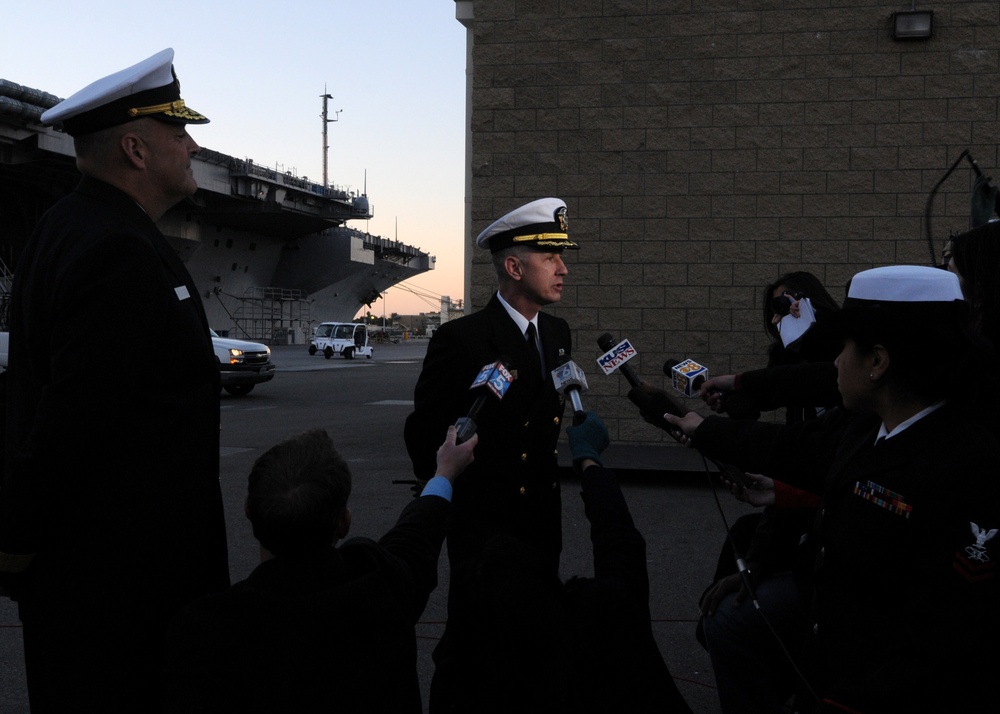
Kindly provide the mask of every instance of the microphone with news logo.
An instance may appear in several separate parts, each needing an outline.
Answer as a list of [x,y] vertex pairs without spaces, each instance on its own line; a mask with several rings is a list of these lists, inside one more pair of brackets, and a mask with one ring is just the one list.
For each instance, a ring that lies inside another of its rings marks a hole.
[[[627,397],[639,408],[644,420],[666,432],[679,442],[680,438],[662,417],[665,412],[682,418],[687,412],[664,391],[650,386],[643,387],[641,380],[627,362],[638,354],[634,347],[626,339],[616,345],[611,333],[604,333],[598,339],[598,344],[606,353],[596,360],[607,375],[618,369],[632,386]],[[746,488],[752,488],[752,481],[739,469],[708,459],[731,480],[738,480]],[[689,365],[686,374],[692,375],[688,389],[696,393],[698,388],[707,376],[707,368],[687,360],[701,369],[700,371]],[[664,372],[671,376],[673,369],[681,364],[675,360],[668,360],[664,365]],[[698,375],[704,375],[695,387],[694,382]]]
[[665,375],[671,377],[672,385],[675,390],[689,397],[697,396],[700,388],[708,378],[708,368],[690,359],[681,361],[675,360],[668,360],[664,363],[663,370]]
[[455,425],[457,430],[456,443],[462,443],[476,433],[477,427],[476,419],[479,413],[491,395],[499,400],[503,398],[514,378],[507,360],[502,357],[496,361],[486,365],[479,371],[469,390],[479,392],[467,415],[458,419]]
[[661,418],[664,413],[669,413],[682,418],[687,412],[664,391],[643,385],[642,381],[627,362],[639,353],[626,338],[616,345],[611,333],[604,333],[597,340],[600,348],[606,352],[597,359],[598,366],[608,375],[617,370],[624,376],[631,386],[628,397],[639,409],[645,420],[670,433],[669,425]]
[[574,412],[574,425],[578,425],[586,419],[586,414],[583,408],[581,397],[581,393],[588,390],[585,372],[574,362],[564,358],[557,368],[551,371],[551,373],[556,390],[562,393],[570,399]]
[[[708,378],[708,369],[690,359],[682,361],[670,359],[663,364],[663,373],[671,378],[674,389],[688,396],[698,396],[700,388]],[[719,397],[720,401],[718,411],[724,412],[734,419],[743,420],[758,420],[761,414],[752,399],[736,391],[719,391]]]

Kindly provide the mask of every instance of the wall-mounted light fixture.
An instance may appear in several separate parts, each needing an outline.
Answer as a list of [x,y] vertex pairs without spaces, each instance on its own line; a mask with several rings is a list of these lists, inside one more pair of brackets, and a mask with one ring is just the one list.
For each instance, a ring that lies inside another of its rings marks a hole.
[[893,17],[893,39],[898,40],[915,40],[928,39],[932,36],[933,28],[933,11],[915,11],[915,0],[912,1],[910,11],[894,12]]

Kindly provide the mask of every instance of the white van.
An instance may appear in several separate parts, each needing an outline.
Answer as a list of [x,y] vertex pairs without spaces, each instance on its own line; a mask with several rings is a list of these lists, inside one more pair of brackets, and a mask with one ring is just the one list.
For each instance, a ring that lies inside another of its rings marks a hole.
[[309,355],[314,355],[320,351],[328,360],[336,353],[347,359],[352,359],[356,356],[364,356],[370,359],[373,355],[373,348],[369,343],[369,337],[367,327],[360,323],[349,323],[323,322],[314,329],[314,334],[308,348]]

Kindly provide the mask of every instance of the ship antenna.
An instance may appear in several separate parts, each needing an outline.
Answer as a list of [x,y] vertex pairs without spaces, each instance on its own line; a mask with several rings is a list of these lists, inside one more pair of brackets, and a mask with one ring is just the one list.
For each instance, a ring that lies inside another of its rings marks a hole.
[[326,92],[326,85],[324,85],[324,93],[322,96],[322,112],[321,116],[322,122],[323,177],[323,185],[325,189],[329,186],[328,181],[328,124],[339,120],[339,115],[343,110],[336,110],[334,119],[328,119],[328,101],[334,97]]

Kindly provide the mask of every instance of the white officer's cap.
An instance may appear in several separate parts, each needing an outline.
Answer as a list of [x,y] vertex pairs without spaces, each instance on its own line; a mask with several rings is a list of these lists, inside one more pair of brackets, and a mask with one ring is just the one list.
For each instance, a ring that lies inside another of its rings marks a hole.
[[43,113],[41,117],[42,124],[56,127],[73,136],[79,136],[128,122],[146,116],[170,123],[185,124],[202,124],[210,122],[205,116],[189,108],[180,97],[180,84],[173,70],[174,49],[168,48],[136,64],[92,83]]
[[525,245],[547,251],[560,251],[567,248],[578,250],[579,246],[568,238],[568,221],[566,215],[566,203],[560,199],[548,197],[536,200],[515,209],[496,221],[478,235],[476,243],[479,248],[487,248],[493,253],[515,245]]

